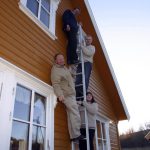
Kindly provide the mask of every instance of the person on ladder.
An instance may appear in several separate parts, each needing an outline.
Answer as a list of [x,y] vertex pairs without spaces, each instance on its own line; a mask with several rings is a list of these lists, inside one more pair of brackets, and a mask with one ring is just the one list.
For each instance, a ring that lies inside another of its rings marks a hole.
[[[87,92],[86,97],[86,101],[84,101],[80,103],[78,102],[81,106],[80,108],[82,109],[82,107],[85,107],[87,111],[88,125],[89,132],[89,136],[90,150],[94,150],[94,146],[93,142],[95,134],[96,122],[96,116],[98,112],[98,106],[94,99],[93,94],[91,92]],[[81,134],[85,136],[86,136],[86,129],[85,125],[83,121],[85,121],[85,117],[84,113],[81,112],[81,118],[82,122],[81,125],[82,123],[81,128]],[[86,140],[82,139],[84,140],[80,140],[79,143],[79,150],[87,150],[87,145]]]
[[78,28],[78,23],[76,17],[77,16],[80,14],[80,10],[79,8],[75,8],[72,10],[67,9],[63,14],[62,18],[63,24],[63,30],[67,36],[68,40],[67,51],[67,64],[70,65],[77,64],[79,62],[77,52],[77,34],[78,30],[79,26]]
[[[85,38],[85,43],[87,44],[84,46],[85,45],[81,45],[82,52],[83,52],[84,68],[85,78],[85,82],[86,92],[87,92],[89,84],[90,77],[92,69],[93,58],[95,53],[95,46],[92,45],[92,42],[93,40],[91,35],[87,35]],[[80,87],[76,87],[76,97],[79,97],[83,96],[83,89],[80,85]],[[76,85],[81,84],[82,84],[82,75],[78,75],[77,77],[76,75],[76,79],[75,83]],[[77,73],[83,72],[82,71],[82,64],[80,63],[77,68]]]
[[58,99],[58,101],[63,103],[66,107],[67,114],[68,126],[70,137],[71,140],[73,141],[77,141],[84,138],[80,133],[81,121],[80,115],[78,107],[76,100],[75,86],[73,80],[73,79],[69,71],[65,65],[64,56],[61,54],[59,53],[55,55],[54,59],[55,63],[52,68],[51,71],[51,80],[54,91]]

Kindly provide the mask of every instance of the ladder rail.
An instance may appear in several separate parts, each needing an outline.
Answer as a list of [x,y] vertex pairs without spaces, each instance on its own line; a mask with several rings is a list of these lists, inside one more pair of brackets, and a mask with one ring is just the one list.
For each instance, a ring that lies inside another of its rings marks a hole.
[[[79,27],[79,44],[80,48],[79,46],[81,53],[80,52],[81,58],[81,62],[82,68],[81,66],[82,70],[82,77],[83,89],[83,93],[84,101],[86,101],[86,90],[85,75],[84,65],[83,52],[81,46],[82,42],[83,43],[82,39],[83,40],[82,28],[80,24]],[[84,116],[85,120],[86,132],[86,140],[87,142],[86,141],[87,146],[87,150],[90,150],[89,143],[89,133],[88,122],[87,111],[85,107],[84,109],[84,113],[85,111]]]
[[[83,38],[84,40],[83,36],[82,32],[83,33],[81,25],[79,25],[79,38],[78,36],[79,40],[78,38],[79,42],[78,48],[79,52],[78,50],[78,55],[80,55],[81,65],[82,82],[83,92],[83,100],[86,101],[86,89],[85,76],[84,65],[83,52],[81,46],[83,43]],[[86,140],[87,148],[87,150],[90,150],[89,137],[89,133],[88,122],[87,111],[85,107],[84,108],[84,116],[85,120],[86,134],[86,139],[82,139],[85,140]],[[74,142],[72,142],[72,146],[71,144],[72,150],[76,150],[76,147]]]

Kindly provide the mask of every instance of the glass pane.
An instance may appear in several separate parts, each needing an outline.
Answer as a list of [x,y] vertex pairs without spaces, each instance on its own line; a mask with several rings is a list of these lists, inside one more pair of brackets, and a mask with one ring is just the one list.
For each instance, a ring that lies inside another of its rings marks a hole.
[[45,125],[46,123],[46,106],[45,108],[46,104],[46,98],[36,93],[35,94],[34,105],[34,109],[33,122],[38,124]]
[[102,122],[102,129],[103,135],[103,139],[106,139],[105,126],[104,122],[103,124]]
[[50,0],[42,0],[42,4],[47,11],[50,12]]
[[100,121],[96,121],[97,129],[97,134],[98,138],[102,138],[101,129],[101,125]]
[[28,124],[23,123],[15,121],[13,123],[11,137],[10,146],[10,150],[28,150],[28,137],[29,129]]
[[26,88],[19,85],[17,85],[16,94],[15,100],[14,113],[14,118],[21,119],[27,121],[29,121],[30,117],[30,111],[31,101],[31,97],[32,91]]
[[27,0],[27,7],[31,10],[34,15],[35,13],[35,16],[38,16],[39,2],[36,0]]
[[33,126],[32,139],[32,150],[44,150],[44,149],[45,145],[44,147],[45,135],[45,128],[43,128],[39,126]]
[[99,139],[98,142],[98,146],[99,148],[97,149],[101,150],[105,150],[103,148],[103,144],[102,140]]
[[108,149],[107,146],[106,140],[103,141],[104,146],[104,150],[107,150]]
[[41,7],[41,12],[40,19],[49,29],[49,17],[50,17],[48,13],[42,8]]

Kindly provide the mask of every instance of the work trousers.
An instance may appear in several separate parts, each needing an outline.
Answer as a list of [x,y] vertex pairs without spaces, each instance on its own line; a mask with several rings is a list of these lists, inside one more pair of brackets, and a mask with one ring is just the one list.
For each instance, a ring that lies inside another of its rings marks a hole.
[[[85,78],[86,92],[87,92],[89,84],[90,77],[92,68],[92,63],[90,62],[84,62],[84,68]],[[76,96],[78,97],[83,96],[83,87],[81,86],[79,87],[77,87],[76,90]],[[76,78],[76,82],[75,83],[76,85],[81,84],[82,84],[82,73],[80,76],[79,74]],[[83,72],[82,71],[82,64],[80,63],[77,68],[77,73]]]
[[71,95],[73,96],[69,96],[65,97],[64,103],[66,107],[67,115],[68,124],[68,128],[70,136],[70,140],[71,139],[75,138],[81,135],[80,131],[81,125],[81,120],[79,112],[78,106],[76,102],[76,98],[75,95]]
[[67,53],[67,64],[74,64],[78,61],[77,48],[77,29],[70,28],[72,29],[68,32],[66,32],[67,38],[68,38]]
[[[94,146],[93,142],[95,134],[95,129],[89,129],[89,140],[90,146],[90,150],[94,150]],[[87,144],[86,140],[80,140],[79,143],[79,150],[87,150]],[[81,128],[81,134],[85,136],[86,136],[86,129],[85,128]]]

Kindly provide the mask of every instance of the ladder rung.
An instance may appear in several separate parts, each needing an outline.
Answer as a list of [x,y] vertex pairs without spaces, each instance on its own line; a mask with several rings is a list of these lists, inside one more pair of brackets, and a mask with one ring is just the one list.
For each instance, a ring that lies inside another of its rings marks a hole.
[[79,144],[79,142],[77,141],[72,141],[73,144]]
[[77,62],[74,62],[74,65],[77,65],[81,63],[81,60],[77,60]]
[[81,125],[86,125],[86,123],[82,123]]
[[83,138],[85,139],[80,139],[83,140],[87,140],[87,138]]
[[82,85],[84,84],[79,84],[74,87],[77,87],[84,86]]
[[85,97],[83,96],[79,96],[81,97],[76,97],[76,99],[80,99]]
[[76,77],[78,75],[82,75],[82,72],[78,73],[76,73]]
[[75,51],[78,53],[81,53],[81,51],[79,50]]
[[78,111],[82,112],[80,111],[85,111],[85,108],[83,108]]

